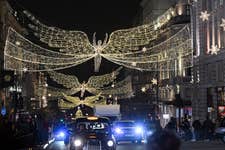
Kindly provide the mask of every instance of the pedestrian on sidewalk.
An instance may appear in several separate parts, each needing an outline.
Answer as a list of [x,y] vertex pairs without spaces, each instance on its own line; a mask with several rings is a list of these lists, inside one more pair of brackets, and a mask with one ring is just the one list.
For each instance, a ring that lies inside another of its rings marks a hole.
[[212,121],[211,120],[210,118],[209,120],[209,116],[207,116],[205,121],[203,122],[204,136],[204,140],[208,141],[211,140],[214,130],[213,132],[214,129],[214,126]]
[[151,136],[150,137],[147,141],[147,145],[146,145],[148,150],[180,150],[181,142],[179,138],[174,132],[166,130],[160,130],[162,131],[157,131]]
[[201,122],[197,119],[193,122],[192,126],[194,129],[194,133],[195,139],[196,141],[200,140],[201,129],[202,127]]

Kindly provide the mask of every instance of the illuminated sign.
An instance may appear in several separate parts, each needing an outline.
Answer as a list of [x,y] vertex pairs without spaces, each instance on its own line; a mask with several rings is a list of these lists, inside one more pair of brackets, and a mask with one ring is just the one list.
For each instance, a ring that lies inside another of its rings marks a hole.
[[97,117],[91,116],[93,117],[87,117],[88,120],[98,120],[98,117]]

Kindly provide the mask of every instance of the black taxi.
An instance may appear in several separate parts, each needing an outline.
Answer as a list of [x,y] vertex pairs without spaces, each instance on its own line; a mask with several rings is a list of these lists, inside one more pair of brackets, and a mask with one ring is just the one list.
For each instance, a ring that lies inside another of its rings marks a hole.
[[116,148],[115,138],[113,136],[111,129],[111,124],[109,119],[104,117],[97,117],[94,116],[90,117],[85,117],[77,118],[75,121],[72,126],[72,133],[69,138],[66,138],[69,140],[68,143],[71,150],[73,149],[77,150],[88,149],[110,150],[115,150]]

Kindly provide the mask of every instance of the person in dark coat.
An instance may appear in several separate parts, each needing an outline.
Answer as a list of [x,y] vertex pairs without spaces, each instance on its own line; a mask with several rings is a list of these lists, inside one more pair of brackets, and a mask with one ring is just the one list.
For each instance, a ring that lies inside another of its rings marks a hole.
[[206,119],[203,123],[204,135],[204,139],[207,140],[211,140],[214,130],[214,125],[211,119],[209,119],[208,115]]
[[168,123],[165,128],[165,129],[173,131],[175,134],[177,130],[177,126],[176,119],[177,118],[171,117],[170,121]]
[[190,122],[189,122],[187,117],[185,117],[181,124],[181,127],[184,132],[185,136],[184,135],[184,140],[186,140],[187,141],[192,139],[192,135]]
[[151,135],[149,139],[147,139],[146,149],[151,150],[180,150],[181,142],[179,138],[174,132],[167,130],[156,131],[152,136]]
[[195,140],[200,140],[201,138],[200,139],[201,130],[202,126],[200,121],[198,119],[194,121],[192,125],[192,126],[194,129]]

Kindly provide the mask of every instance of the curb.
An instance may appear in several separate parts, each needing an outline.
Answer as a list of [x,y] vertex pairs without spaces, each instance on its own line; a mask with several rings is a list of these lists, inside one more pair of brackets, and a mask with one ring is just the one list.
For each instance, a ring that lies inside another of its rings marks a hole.
[[52,138],[52,139],[47,142],[47,143],[42,146],[43,149],[46,149],[49,145],[55,141],[55,138]]

